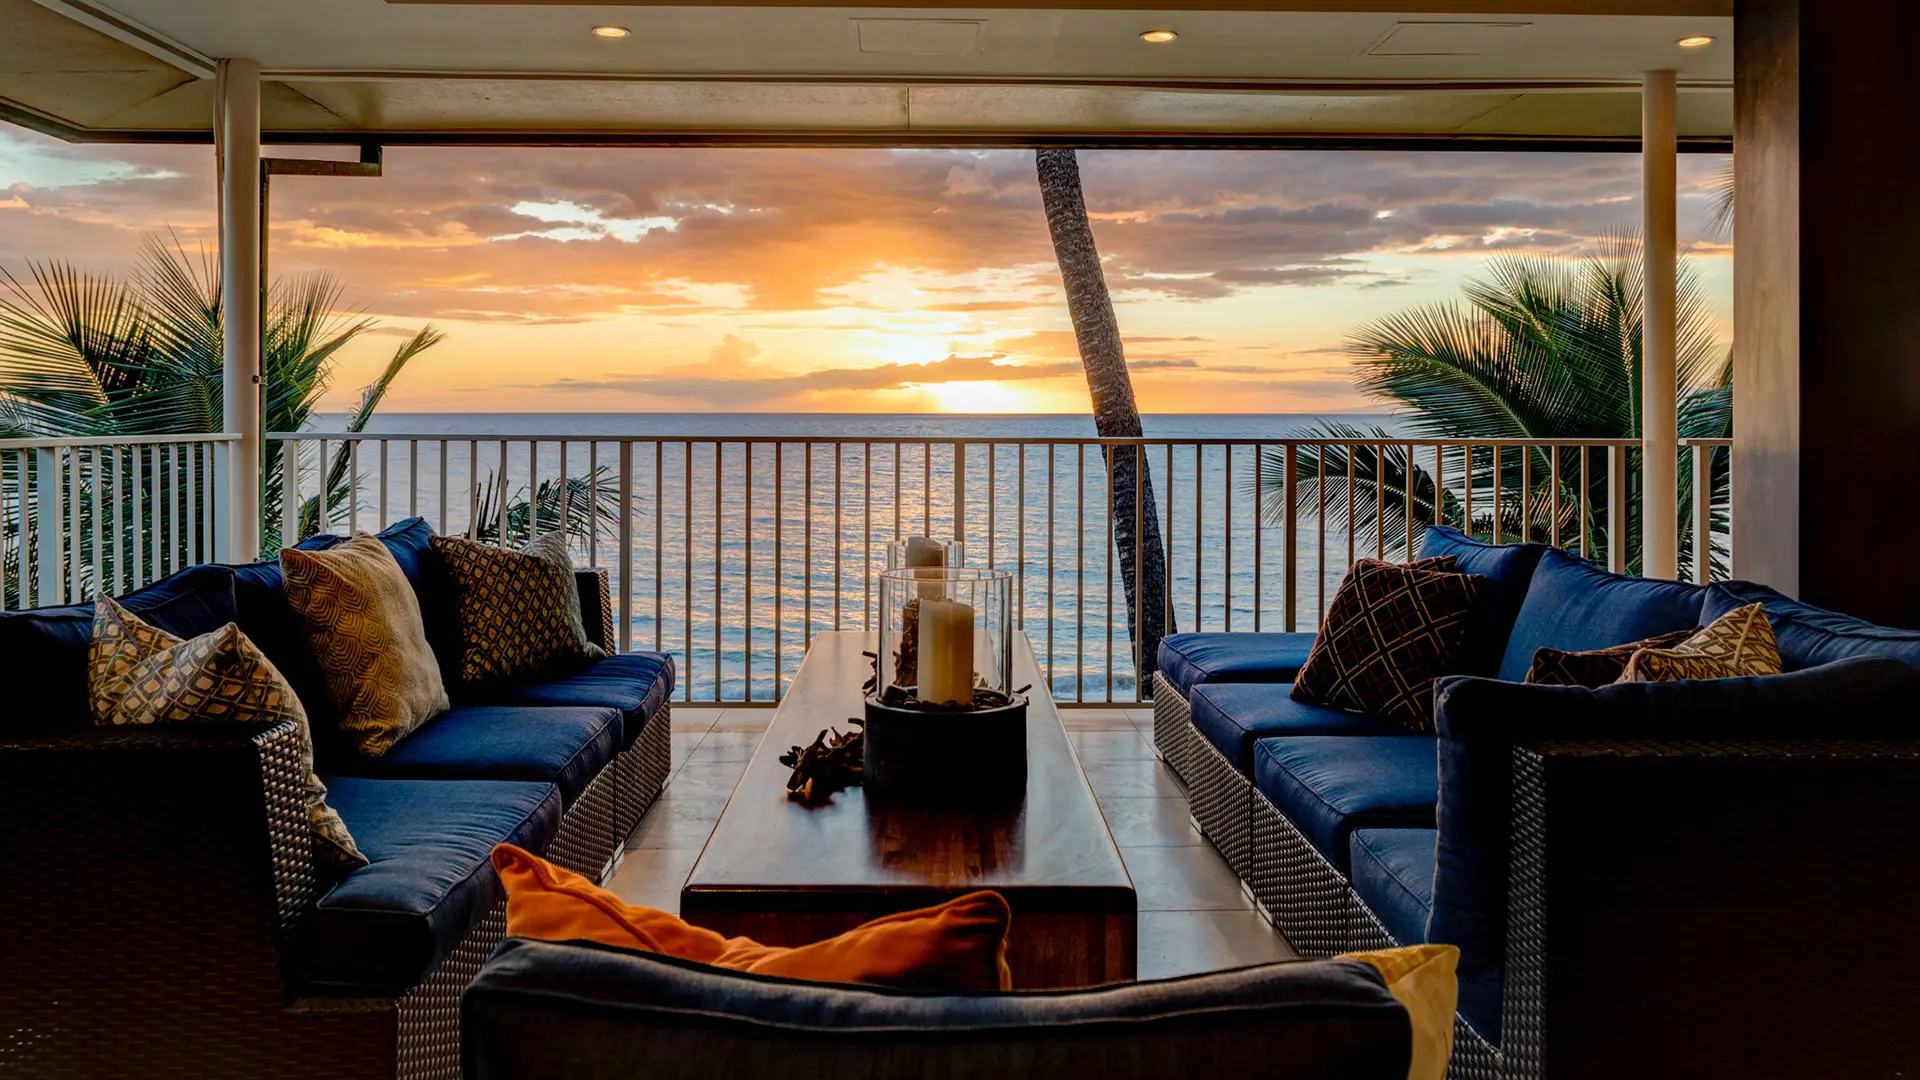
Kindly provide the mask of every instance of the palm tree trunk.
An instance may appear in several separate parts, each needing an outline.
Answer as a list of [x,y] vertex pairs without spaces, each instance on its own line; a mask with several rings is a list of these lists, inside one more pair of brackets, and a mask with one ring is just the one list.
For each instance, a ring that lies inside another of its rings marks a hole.
[[[1040,191],[1090,392],[1097,432],[1101,437],[1140,438],[1143,432],[1116,319],[1088,219],[1074,150],[1037,150],[1036,163]],[[1154,670],[1159,640],[1176,630],[1166,599],[1166,557],[1145,452],[1128,447],[1107,447],[1105,456],[1110,479],[1112,530],[1129,612],[1128,633],[1134,644],[1142,694]],[[1142,534],[1135,536],[1136,517]]]

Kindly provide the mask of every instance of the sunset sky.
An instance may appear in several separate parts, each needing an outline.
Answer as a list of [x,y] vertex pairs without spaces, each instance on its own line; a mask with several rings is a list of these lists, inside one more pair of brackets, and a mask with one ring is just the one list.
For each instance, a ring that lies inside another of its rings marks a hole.
[[[1088,403],[1027,151],[439,149],[389,148],[382,179],[275,178],[272,265],[275,275],[322,269],[340,276],[348,306],[379,321],[379,331],[353,344],[337,371],[328,405],[344,408],[401,339],[430,321],[449,339],[414,363],[383,404],[383,411],[824,411],[1086,412]],[[1358,323],[1404,307],[1451,299],[1494,252],[1579,252],[1638,223],[1638,159],[1631,155],[1298,152],[1083,151],[1084,184],[1143,412],[1341,412],[1377,408],[1354,392],[1340,342]],[[142,235],[173,230],[190,250],[213,245],[213,155],[208,147],[74,146],[0,123],[0,265],[18,275],[28,260],[62,259],[101,274],[130,267]],[[1682,157],[1681,232],[1726,336],[1730,331],[1731,247],[1704,239],[1705,183],[1726,159]],[[342,157],[341,150],[300,149],[275,153]]]

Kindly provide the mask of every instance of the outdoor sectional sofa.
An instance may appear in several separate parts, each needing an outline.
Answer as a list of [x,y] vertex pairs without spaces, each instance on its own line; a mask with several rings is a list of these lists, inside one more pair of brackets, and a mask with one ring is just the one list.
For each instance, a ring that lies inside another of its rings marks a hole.
[[[296,776],[292,726],[193,724],[135,728],[95,728],[85,714],[85,659],[92,605],[0,613],[7,705],[0,714],[0,1013],[0,1069],[29,1075],[303,1077],[457,1077],[459,996],[504,933],[503,892],[488,860],[495,843],[512,842],[603,881],[667,777],[673,661],[657,653],[612,654],[579,672],[465,697],[376,760],[358,759],[327,744],[325,695],[283,593],[278,563],[193,566],[119,599],[139,617],[184,637],[236,622],[285,673],[314,721],[317,765],[335,807],[372,863],[333,883],[317,880]],[[379,534],[415,588],[437,655],[448,661],[451,607],[421,519],[408,519]],[[615,647],[604,572],[578,574],[589,633],[611,653]],[[299,546],[325,549],[343,538],[320,535]]]
[[[1566,552],[1529,544],[1488,545],[1439,527],[1428,530],[1422,556],[1451,554],[1489,581],[1467,674],[1443,678],[1435,688],[1436,735],[1414,734],[1374,717],[1292,701],[1289,684],[1310,650],[1312,635],[1176,635],[1163,642],[1155,681],[1156,747],[1188,787],[1196,823],[1226,857],[1257,902],[1304,956],[1431,941],[1462,948],[1456,1077],[1757,1076],[1891,1075],[1920,1063],[1919,930],[1909,913],[1920,871],[1920,633],[1876,627],[1741,581],[1702,586],[1612,575]],[[1536,648],[1597,649],[1702,624],[1756,599],[1766,605],[1787,673],[1769,677],[1587,688],[1522,683]]]

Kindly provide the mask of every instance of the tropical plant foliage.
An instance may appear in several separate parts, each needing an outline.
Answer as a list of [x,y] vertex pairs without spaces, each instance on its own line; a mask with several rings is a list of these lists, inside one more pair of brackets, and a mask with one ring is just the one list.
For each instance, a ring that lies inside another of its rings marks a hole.
[[[218,271],[210,254],[189,255],[177,242],[148,237],[134,271],[124,278],[90,274],[61,261],[29,263],[22,278],[0,268],[0,437],[29,438],[142,436],[210,433],[222,431],[222,303]],[[263,315],[264,422],[268,431],[300,431],[309,424],[341,349],[375,325],[371,319],[340,314],[341,287],[330,274],[303,274],[272,283]],[[362,429],[391,384],[415,357],[442,339],[430,325],[402,344],[348,418],[349,431]],[[269,552],[279,545],[280,444],[269,441],[265,453],[264,545]],[[327,469],[335,505],[352,497],[344,458]],[[126,543],[148,543],[144,528],[154,517],[145,508],[128,516]],[[36,489],[10,473],[6,498],[13,504],[36,497]],[[317,491],[303,508],[302,521],[317,523]],[[81,538],[83,568],[91,563],[93,529]],[[13,564],[22,545],[9,543],[9,581],[19,580]],[[7,515],[10,535],[32,511]],[[94,493],[82,489],[78,496],[89,510]]]
[[[1637,245],[1624,242],[1582,258],[1501,257],[1465,287],[1465,300],[1399,311],[1361,327],[1349,339],[1359,389],[1401,410],[1418,438],[1455,440],[1556,439],[1568,442],[1641,436],[1641,279]],[[1330,525],[1352,521],[1359,551],[1414,549],[1426,524],[1439,518],[1491,538],[1498,512],[1501,537],[1576,542],[1584,534],[1596,553],[1624,531],[1628,568],[1639,567],[1637,450],[1630,451],[1624,523],[1606,520],[1608,453],[1595,449],[1507,449],[1477,448],[1469,463],[1457,449],[1446,456],[1443,489],[1436,494],[1433,452],[1394,445],[1389,432],[1331,424],[1299,435],[1333,444],[1320,451],[1302,446],[1295,456],[1295,507],[1304,514],[1326,513]],[[1678,427],[1681,438],[1723,438],[1731,436],[1731,354],[1717,339],[1697,279],[1682,265],[1677,294]],[[1270,518],[1280,513],[1286,467],[1283,453],[1271,450],[1262,460],[1262,496]],[[1723,536],[1728,492],[1727,454],[1715,453],[1708,478],[1712,521]],[[1692,567],[1692,469],[1689,455],[1681,461],[1682,572]],[[1381,440],[1385,445],[1352,445],[1358,440]]]
[[[490,472],[481,483],[474,497],[476,511],[470,535],[475,540],[512,547],[522,546],[532,538],[531,525],[536,524],[542,535],[564,530],[569,537],[594,541],[601,536],[616,537],[620,504],[615,473],[603,465],[584,476],[542,480],[530,499],[525,488],[509,490]],[[501,534],[503,500],[506,504],[504,540]]]

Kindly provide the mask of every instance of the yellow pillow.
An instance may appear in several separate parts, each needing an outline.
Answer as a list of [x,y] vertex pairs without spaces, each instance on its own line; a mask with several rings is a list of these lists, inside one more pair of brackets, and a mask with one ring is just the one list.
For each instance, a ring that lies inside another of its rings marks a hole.
[[1412,1058],[1407,1080],[1444,1080],[1453,1047],[1457,989],[1456,972],[1460,949],[1450,945],[1420,945],[1375,951],[1345,954],[1336,959],[1364,961],[1378,970],[1391,993],[1407,1010],[1412,1026]]
[[510,844],[495,847],[491,859],[507,893],[507,935],[553,941],[582,940],[653,952],[740,971],[821,982],[858,983],[908,989],[975,991],[1010,989],[1010,976],[1005,957],[1010,911],[1001,895],[983,890],[935,906],[876,919],[836,937],[796,948],[766,946],[744,937],[727,938],[660,910],[630,905],[585,878]]
[[354,751],[368,757],[379,757],[406,735],[449,708],[449,699],[436,658],[427,641],[418,599],[394,556],[381,540],[362,532],[330,549],[315,552],[287,547],[280,555],[288,603],[298,617],[337,717],[338,730]]

